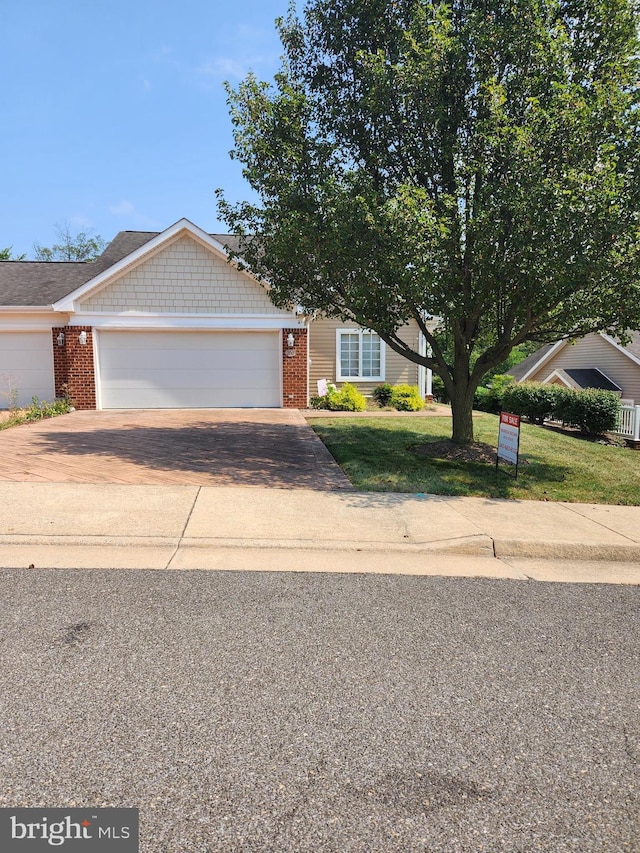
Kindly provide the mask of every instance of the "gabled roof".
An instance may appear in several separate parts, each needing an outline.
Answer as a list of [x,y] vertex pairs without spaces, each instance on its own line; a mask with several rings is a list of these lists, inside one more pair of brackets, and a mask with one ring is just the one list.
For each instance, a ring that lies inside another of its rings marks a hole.
[[[139,250],[165,232],[120,231],[98,258],[92,262],[56,261],[45,262],[37,261],[0,261],[0,306],[21,307],[49,307],[62,300]],[[239,240],[234,235],[208,234],[221,251],[226,244],[232,249],[237,249]]]
[[[608,390],[618,392],[622,392],[622,388],[603,373],[600,369],[595,368],[580,369],[576,368],[555,369],[551,376],[557,376],[566,384],[571,387],[583,389],[591,389]],[[549,381],[549,377],[544,381]]]
[[508,373],[514,377],[516,381],[520,381],[538,365],[551,356],[554,351],[558,349],[563,342],[557,342],[544,345],[533,353],[528,356],[521,362],[509,369]]
[[[570,343],[567,339],[550,344],[546,344],[509,370],[509,374],[513,376],[517,382],[522,381],[535,372],[560,349]],[[610,344],[640,366],[640,331],[634,331],[630,333],[631,340],[625,347],[608,335],[601,333],[600,336]]]

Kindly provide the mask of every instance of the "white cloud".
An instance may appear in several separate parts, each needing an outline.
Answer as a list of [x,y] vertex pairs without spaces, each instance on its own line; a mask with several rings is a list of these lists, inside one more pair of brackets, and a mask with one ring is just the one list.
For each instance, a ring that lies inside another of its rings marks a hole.
[[94,224],[93,220],[86,216],[82,214],[77,214],[69,217],[69,222],[77,229],[83,230],[87,230],[93,228]]
[[120,216],[125,216],[129,217],[135,214],[135,207],[129,200],[123,200],[118,203],[109,207],[109,210],[112,214]]
[[[245,78],[251,70],[261,79],[271,79],[279,67],[282,47],[275,29],[254,27],[241,24],[230,27],[221,27],[210,51],[187,57],[164,43],[146,56],[156,68],[161,67],[183,83],[207,91],[220,89],[223,81],[237,83]],[[144,92],[161,88],[161,81],[152,74],[143,73],[139,76]]]
[[205,88],[220,84],[223,80],[238,81],[243,80],[251,70],[259,77],[271,78],[279,66],[282,49],[279,38],[275,30],[238,24],[232,28],[226,28],[218,33],[217,45],[219,50],[203,57],[200,62],[193,66],[191,72],[197,83]]
[[195,68],[195,75],[202,83],[213,82],[218,83],[228,79],[242,80],[246,76],[250,69],[249,63],[235,58],[227,57],[216,57],[205,61]]
[[145,228],[157,228],[160,224],[157,220],[149,216],[138,210],[132,202],[126,199],[124,199],[119,202],[109,206],[109,212],[115,216],[126,218],[128,226],[141,226]]

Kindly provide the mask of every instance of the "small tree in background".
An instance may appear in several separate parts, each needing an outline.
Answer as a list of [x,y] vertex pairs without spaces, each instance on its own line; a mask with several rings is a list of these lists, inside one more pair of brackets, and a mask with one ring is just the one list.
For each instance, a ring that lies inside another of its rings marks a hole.
[[12,256],[12,251],[13,247],[7,247],[0,250],[0,261],[10,261],[8,260],[22,261],[26,259],[26,255],[24,254],[17,256]]
[[96,259],[102,252],[108,243],[99,235],[94,234],[91,230],[73,233],[68,222],[54,225],[59,242],[50,247],[46,247],[34,242],[34,250],[35,260],[42,261],[91,261]]

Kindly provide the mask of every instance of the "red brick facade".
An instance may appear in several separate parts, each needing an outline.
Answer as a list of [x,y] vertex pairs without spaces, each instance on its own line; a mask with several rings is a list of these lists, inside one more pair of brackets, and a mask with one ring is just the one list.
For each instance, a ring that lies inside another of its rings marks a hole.
[[[71,405],[78,409],[96,409],[95,370],[93,352],[93,336],[91,326],[67,326],[52,328],[53,342],[55,393],[57,397],[68,396]],[[79,344],[80,333],[86,331],[86,344]],[[59,346],[57,339],[61,332],[64,336],[64,344]]]
[[[309,331],[305,328],[292,328],[283,330],[282,334],[283,352],[283,407],[288,408],[307,408],[308,404],[308,348],[307,344]],[[294,346],[290,348],[287,341],[289,333],[294,336]]]

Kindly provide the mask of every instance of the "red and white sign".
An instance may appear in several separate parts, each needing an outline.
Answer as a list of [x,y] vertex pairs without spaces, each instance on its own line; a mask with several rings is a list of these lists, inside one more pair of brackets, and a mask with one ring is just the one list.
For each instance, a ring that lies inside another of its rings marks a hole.
[[516,465],[518,464],[520,425],[520,416],[508,413],[500,412],[500,419],[497,456]]

